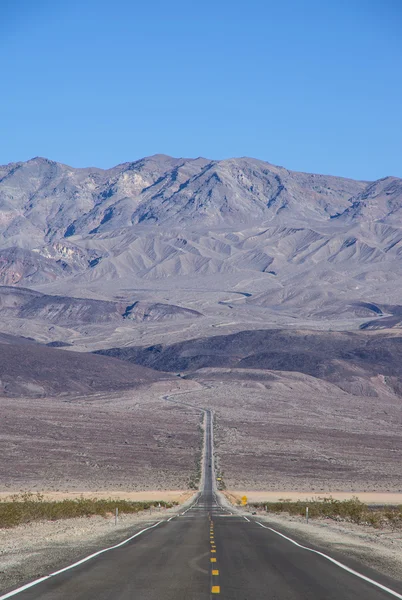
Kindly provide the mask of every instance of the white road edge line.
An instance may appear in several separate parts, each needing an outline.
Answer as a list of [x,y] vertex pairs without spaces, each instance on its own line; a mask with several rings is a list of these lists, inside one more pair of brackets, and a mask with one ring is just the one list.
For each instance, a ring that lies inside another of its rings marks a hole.
[[321,552],[308,547],[302,545],[292,539],[270,527],[268,527],[259,522],[255,522],[262,527],[271,531],[299,547],[310,552],[320,555],[334,564],[359,578],[364,580],[397,598],[402,599],[402,595],[387,587],[364,575],[354,570],[342,563]]
[[250,522],[250,521],[246,516],[242,517],[248,522]]
[[5,594],[5,595],[0,596],[0,600],[5,600],[14,596],[34,586],[55,576],[72,569],[106,552],[113,550],[122,546],[143,533],[155,527],[165,521],[159,521],[159,522],[138,532],[132,536],[113,546],[99,551],[86,557],[85,558],[62,569],[52,573],[14,590]]

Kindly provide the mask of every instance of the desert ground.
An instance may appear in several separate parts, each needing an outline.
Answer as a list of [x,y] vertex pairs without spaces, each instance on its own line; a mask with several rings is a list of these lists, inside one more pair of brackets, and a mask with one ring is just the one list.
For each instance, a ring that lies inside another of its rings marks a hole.
[[114,393],[100,393],[88,396],[32,398],[0,398],[2,420],[0,447],[1,460],[0,467],[1,492],[6,495],[23,490],[37,492],[78,494],[84,492],[108,494],[119,493],[122,498],[134,492],[143,492],[147,495],[172,490],[187,491],[190,478],[195,473],[201,438],[201,416],[199,412],[164,401],[160,397],[173,389],[187,389],[196,383],[180,381],[173,383],[163,382],[129,391]]
[[349,496],[361,492],[398,494],[402,492],[402,476],[400,468],[400,457],[402,450],[402,438],[400,398],[392,394],[379,396],[353,396],[334,385],[303,374],[286,372],[254,373],[254,380],[248,380],[243,373],[230,373],[231,380],[227,380],[227,371],[205,369],[196,376],[203,387],[200,391],[192,391],[185,395],[193,403],[213,409],[215,414],[214,437],[217,462],[227,489],[234,491],[257,491],[263,493],[299,492],[314,495],[342,492]]
[[400,398],[379,382],[377,387],[381,394],[360,396],[350,394],[332,383],[298,372],[204,368],[187,378],[180,377],[163,379],[132,390],[42,398],[1,397],[2,424],[0,442],[1,456],[1,493],[5,495],[24,490],[66,495],[83,493],[114,494],[149,493],[167,491],[186,491],[195,472],[201,440],[201,413],[187,406],[166,401],[163,397],[214,410],[215,459],[227,490],[272,493],[288,497],[290,493],[313,494],[402,493],[402,476],[400,468],[402,441]]
[[[310,492],[281,490],[273,492],[269,491],[241,490],[225,490],[224,494],[232,504],[240,504],[243,497],[247,498],[248,503],[279,502],[285,500],[289,500],[293,502],[300,501],[306,501],[313,498],[321,499],[330,497],[339,501],[349,500],[352,495],[348,492],[332,492],[329,494],[313,494]],[[388,505],[393,506],[402,504],[402,493],[382,492],[354,492],[353,496],[358,498],[360,502],[371,505]]]

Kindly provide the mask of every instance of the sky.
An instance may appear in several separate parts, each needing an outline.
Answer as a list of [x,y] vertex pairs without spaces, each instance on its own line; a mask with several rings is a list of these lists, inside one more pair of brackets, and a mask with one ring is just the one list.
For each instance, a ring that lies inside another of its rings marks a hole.
[[371,180],[389,175],[402,176],[402,0],[214,0],[192,1],[74,0],[0,0],[0,48],[2,59],[0,75],[0,165],[42,156],[77,167],[94,166],[105,168],[153,154],[220,159],[248,155],[295,170],[329,174]]

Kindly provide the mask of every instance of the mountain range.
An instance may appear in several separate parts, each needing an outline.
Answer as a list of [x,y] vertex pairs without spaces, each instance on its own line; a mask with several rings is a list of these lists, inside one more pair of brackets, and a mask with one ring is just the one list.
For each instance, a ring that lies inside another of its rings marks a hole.
[[[0,166],[0,286],[0,313],[6,309],[12,325],[2,324],[2,331],[10,333],[10,327],[24,323],[22,334],[36,337],[42,323],[60,326],[57,330],[48,327],[44,341],[76,342],[83,337],[81,329],[108,323],[107,336],[124,322],[122,337],[126,336],[128,321],[133,327],[145,321],[175,321],[178,338],[188,337],[187,330],[200,334],[222,325],[232,331],[244,329],[244,323],[257,328],[275,325],[302,325],[343,329],[398,326],[402,285],[402,180],[391,176],[373,182],[297,172],[252,158],[220,160],[175,158],[159,154],[104,170],[97,168],[74,168],[43,158]],[[94,349],[103,346],[98,335]]]

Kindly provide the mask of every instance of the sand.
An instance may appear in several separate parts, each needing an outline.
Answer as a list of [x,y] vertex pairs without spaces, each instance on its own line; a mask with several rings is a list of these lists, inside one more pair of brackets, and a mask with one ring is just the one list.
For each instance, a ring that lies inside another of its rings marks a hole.
[[[194,492],[179,490],[162,490],[164,491],[153,490],[137,492],[132,491],[110,490],[92,492],[83,490],[74,492],[62,492],[48,491],[38,492],[48,501],[52,501],[73,500],[81,498],[100,499],[116,499],[137,502],[152,501],[177,502],[181,504],[190,498]],[[0,500],[7,500],[13,493],[18,494],[18,489],[14,492],[0,492]]]
[[230,501],[235,502],[246,496],[249,503],[260,502],[277,502],[281,500],[286,499],[293,501],[304,500],[315,498],[331,497],[337,500],[347,500],[356,497],[362,502],[375,505],[397,505],[402,504],[402,493],[357,492],[320,492],[318,495],[308,491],[266,491],[240,490],[228,490],[226,493]]

